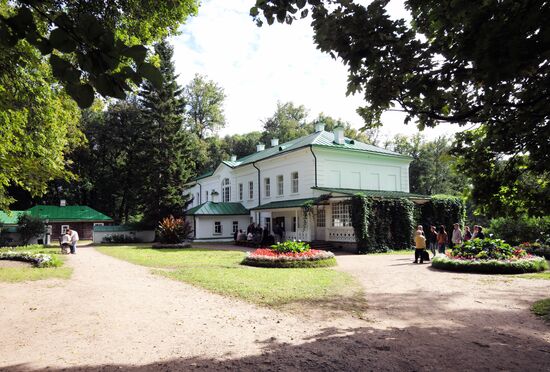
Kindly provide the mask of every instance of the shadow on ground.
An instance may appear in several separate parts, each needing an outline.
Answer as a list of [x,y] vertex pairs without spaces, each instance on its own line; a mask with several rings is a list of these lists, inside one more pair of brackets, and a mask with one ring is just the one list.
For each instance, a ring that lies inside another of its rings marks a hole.
[[[11,365],[0,369],[2,371],[18,372],[31,370],[43,371],[184,371],[197,369],[208,370],[270,371],[274,370],[291,371],[319,370],[360,371],[408,371],[431,370],[444,371],[483,370],[532,371],[547,371],[550,364],[550,346],[541,333],[549,330],[543,321],[533,323],[541,328],[539,333],[518,329],[522,325],[505,323],[500,328],[479,324],[469,324],[468,319],[482,319],[488,315],[486,311],[478,312],[470,311],[463,314],[455,313],[447,315],[456,321],[451,328],[426,321],[426,326],[419,326],[403,328],[379,329],[371,326],[346,329],[327,327],[313,337],[302,340],[300,344],[281,343],[274,337],[260,341],[262,354],[235,358],[230,351],[218,359],[202,357],[176,358],[139,366],[120,364],[88,365],[57,369],[53,368],[34,369],[28,364]],[[511,312],[491,311],[492,319],[497,322],[510,321]]]

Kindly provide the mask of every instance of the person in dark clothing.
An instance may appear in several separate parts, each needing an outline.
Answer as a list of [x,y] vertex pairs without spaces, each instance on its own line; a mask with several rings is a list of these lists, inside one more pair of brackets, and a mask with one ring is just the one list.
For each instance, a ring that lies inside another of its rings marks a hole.
[[437,234],[436,227],[432,225],[428,233],[427,239],[429,248],[433,255],[435,257],[438,245],[437,242]]
[[485,235],[484,235],[482,226],[478,226],[478,232],[476,236],[476,238],[483,239],[485,238]]

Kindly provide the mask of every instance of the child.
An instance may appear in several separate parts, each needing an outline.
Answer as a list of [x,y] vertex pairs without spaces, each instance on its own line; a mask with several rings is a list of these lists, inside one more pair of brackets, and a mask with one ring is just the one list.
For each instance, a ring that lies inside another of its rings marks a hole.
[[425,251],[426,245],[426,239],[421,230],[417,230],[416,232],[415,241],[415,261],[412,263],[418,263],[418,259],[420,259],[420,264],[424,263],[423,262],[423,252]]
[[70,250],[71,237],[70,236],[67,230],[61,237],[60,242],[61,246],[61,250],[62,254],[68,254]]

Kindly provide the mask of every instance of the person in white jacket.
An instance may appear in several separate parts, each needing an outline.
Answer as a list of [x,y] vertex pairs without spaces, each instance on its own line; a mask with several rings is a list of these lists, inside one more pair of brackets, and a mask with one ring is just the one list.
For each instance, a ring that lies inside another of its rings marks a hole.
[[458,223],[455,223],[454,226],[451,239],[452,245],[453,247],[458,246],[460,246],[462,243],[462,232]]
[[71,251],[70,253],[72,254],[76,254],[76,251],[77,243],[79,240],[79,236],[77,232],[76,231],[69,228],[66,230],[70,237]]

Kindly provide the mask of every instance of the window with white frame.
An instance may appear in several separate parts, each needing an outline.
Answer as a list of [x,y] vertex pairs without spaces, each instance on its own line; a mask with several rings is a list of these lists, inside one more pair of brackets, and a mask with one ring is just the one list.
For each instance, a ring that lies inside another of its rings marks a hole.
[[231,192],[230,187],[230,182],[229,178],[225,178],[222,182],[222,201],[225,202],[229,202],[230,200],[230,196]]
[[270,178],[265,178],[264,181],[264,193],[265,197],[270,197]]
[[317,227],[326,227],[326,214],[324,209],[319,209],[317,212]]
[[299,188],[298,185],[298,180],[299,180],[298,176],[298,172],[294,172],[292,173],[291,174],[291,192],[294,193],[298,193]]
[[233,221],[232,224],[232,229],[233,233],[238,232],[238,221]]
[[243,192],[244,194],[243,190],[244,188],[242,183],[239,183],[238,187],[239,195],[239,200],[242,201],[243,199]]
[[97,223],[93,223],[94,228],[96,226],[104,226],[104,223],[100,223],[96,222]]
[[254,197],[254,185],[253,181],[249,181],[249,199],[253,199]]
[[284,180],[283,175],[278,175],[277,178],[277,195],[281,196],[282,195],[284,194]]
[[222,232],[222,226],[220,221],[215,221],[214,224],[214,234],[221,234]]
[[67,229],[69,228],[69,225],[61,225],[61,234],[65,234]]
[[336,203],[332,205],[332,227],[346,227],[351,226],[350,209],[350,203],[339,202],[341,203]]

